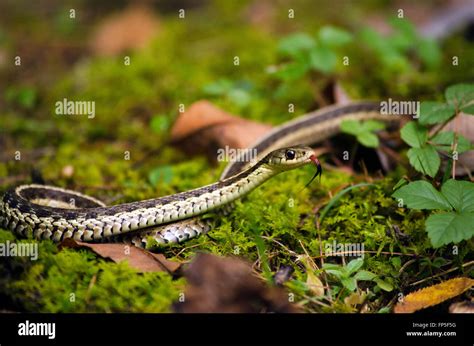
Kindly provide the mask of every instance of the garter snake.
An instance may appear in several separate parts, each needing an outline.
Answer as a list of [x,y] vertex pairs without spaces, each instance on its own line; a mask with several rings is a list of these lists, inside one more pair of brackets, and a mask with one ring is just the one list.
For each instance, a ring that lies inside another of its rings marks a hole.
[[77,192],[56,187],[41,185],[22,185],[8,190],[0,202],[0,226],[8,229],[22,236],[60,241],[66,238],[72,238],[82,241],[108,241],[118,237],[127,238],[138,246],[145,246],[149,236],[159,243],[180,242],[193,237],[208,230],[208,225],[196,218],[192,217],[223,206],[243,196],[276,174],[313,162],[317,164],[320,172],[319,163],[310,148],[302,146],[316,143],[338,132],[341,122],[346,119],[394,121],[399,120],[393,116],[380,114],[380,103],[359,102],[347,105],[327,107],[292,120],[274,129],[252,146],[257,152],[257,163],[252,166],[248,163],[236,160],[228,165],[222,174],[219,182],[192,190],[154,199],[134,202],[108,207],[98,200]]

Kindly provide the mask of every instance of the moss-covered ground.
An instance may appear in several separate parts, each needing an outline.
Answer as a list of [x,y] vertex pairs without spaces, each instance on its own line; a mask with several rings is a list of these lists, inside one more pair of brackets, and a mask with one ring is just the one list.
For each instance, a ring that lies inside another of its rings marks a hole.
[[[313,90],[337,78],[354,99],[381,99],[401,97],[409,99],[440,99],[445,86],[466,79],[466,72],[447,63],[453,55],[460,54],[467,60],[474,58],[474,50],[457,37],[443,43],[443,68],[424,70],[416,67],[404,73],[384,69],[357,41],[344,49],[355,51],[349,72],[334,72],[319,85],[312,77],[290,82],[278,80],[267,70],[281,61],[277,48],[279,38],[294,32],[315,33],[321,25],[329,23],[354,31],[363,24],[363,13],[380,10],[371,1],[353,8],[341,1],[342,10],[322,10],[310,16],[311,2],[302,2],[297,6],[298,21],[289,22],[283,9],[268,26],[253,24],[246,16],[251,2],[212,2],[208,5],[188,10],[185,21],[178,18],[173,10],[161,16],[159,34],[146,49],[129,53],[131,64],[125,66],[123,55],[111,57],[78,56],[69,65],[60,60],[56,67],[44,67],[47,72],[19,76],[13,68],[2,72],[6,81],[2,113],[2,149],[0,166],[1,192],[14,185],[29,181],[31,169],[39,170],[47,183],[82,191],[111,204],[146,199],[186,190],[216,181],[225,164],[214,166],[201,157],[188,157],[166,142],[179,104],[188,105],[204,97],[227,111],[247,118],[277,125],[317,107]],[[229,215],[216,217],[212,231],[207,235],[160,250],[170,260],[188,261],[199,251],[226,256],[236,255],[255,263],[255,269],[264,279],[266,271],[275,272],[284,264],[296,270],[286,286],[293,300],[309,312],[357,312],[361,307],[345,300],[350,294],[335,277],[326,277],[323,283],[332,289],[328,298],[318,297],[308,284],[308,261],[341,263],[341,258],[325,258],[321,249],[332,242],[365,244],[364,269],[376,273],[380,283],[360,280],[358,293],[366,295],[365,311],[389,311],[398,296],[421,286],[409,284],[425,279],[425,285],[438,282],[437,274],[454,269],[440,279],[465,274],[462,266],[474,252],[472,240],[458,244],[459,253],[454,254],[451,245],[433,250],[424,228],[425,213],[400,208],[390,195],[396,182],[408,172],[406,162],[400,162],[399,167],[388,175],[369,178],[375,185],[352,190],[341,198],[318,227],[315,213],[326,205],[337,192],[351,184],[368,181],[363,173],[349,174],[340,169],[326,167],[322,180],[302,189],[313,173],[310,167],[279,175],[240,201]],[[39,259],[35,261],[19,257],[1,259],[0,292],[6,310],[53,312],[166,312],[184,289],[185,278],[174,278],[164,273],[138,273],[126,264],[106,261],[85,250],[61,249],[49,241],[40,241]],[[88,25],[101,18],[84,19],[75,25],[56,20],[51,24],[46,14],[31,20],[25,29],[13,28],[35,42],[30,52],[35,55],[43,45],[52,51],[52,57],[43,57],[42,63],[50,66],[59,53],[45,43],[52,36],[62,45],[69,40],[83,45],[82,35],[91,34]],[[96,104],[96,117],[62,117],[54,114],[54,102],[66,98],[73,100],[93,100]],[[224,79],[244,86],[244,96],[211,96],[205,86]],[[6,48],[18,46],[14,35],[1,35]],[[15,240],[15,235],[0,229],[0,241]],[[295,114],[288,113],[288,102],[296,104]],[[54,9],[58,18],[69,6]],[[240,66],[232,64],[235,55],[240,57]],[[66,165],[74,167],[72,176],[65,169]],[[382,16],[390,17],[390,11],[383,8]],[[22,160],[13,159],[18,150]]]

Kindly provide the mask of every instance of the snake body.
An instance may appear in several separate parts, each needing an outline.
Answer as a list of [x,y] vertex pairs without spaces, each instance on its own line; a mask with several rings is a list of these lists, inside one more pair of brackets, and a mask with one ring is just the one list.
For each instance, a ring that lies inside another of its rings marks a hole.
[[[0,224],[23,236],[32,236],[38,239],[51,239],[58,242],[68,237],[83,241],[97,241],[114,236],[174,222],[194,216],[225,205],[244,195],[278,173],[310,163],[314,156],[310,147],[296,147],[277,150],[269,154],[254,166],[230,178],[210,185],[164,197],[107,207],[91,197],[67,190],[43,185],[24,185],[7,191],[0,205]],[[170,234],[168,241],[179,241]],[[43,205],[54,200],[55,206]]]
[[[252,166],[237,159],[226,167],[219,182],[192,190],[159,198],[107,207],[101,202],[93,198],[74,191],[43,185],[24,185],[8,190],[0,202],[0,226],[24,236],[31,236],[38,239],[51,239],[58,242],[68,237],[83,241],[106,241],[121,237],[128,237],[135,245],[145,246],[150,235],[157,243],[170,243],[180,242],[194,237],[208,230],[209,226],[203,221],[193,217],[223,206],[241,197],[278,173],[310,163],[313,154],[310,148],[299,146],[316,143],[329,137],[338,132],[342,121],[348,119],[360,120],[377,119],[384,121],[398,121],[398,117],[380,114],[380,103],[359,102],[347,105],[327,107],[295,119],[275,128],[253,145],[251,149],[256,149],[258,163]],[[294,158],[287,157],[289,150],[295,154]]]

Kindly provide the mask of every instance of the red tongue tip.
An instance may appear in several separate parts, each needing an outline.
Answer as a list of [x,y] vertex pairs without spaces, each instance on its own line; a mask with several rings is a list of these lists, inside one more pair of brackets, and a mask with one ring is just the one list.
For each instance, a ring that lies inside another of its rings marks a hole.
[[319,165],[320,163],[316,156],[314,154],[310,156],[309,159],[314,163],[316,164],[314,165]]

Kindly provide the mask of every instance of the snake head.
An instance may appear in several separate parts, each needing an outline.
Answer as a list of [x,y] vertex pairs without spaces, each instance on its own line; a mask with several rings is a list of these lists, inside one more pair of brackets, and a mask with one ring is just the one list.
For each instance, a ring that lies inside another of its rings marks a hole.
[[308,147],[300,146],[294,146],[275,150],[266,156],[265,162],[273,169],[278,169],[282,171],[290,170],[307,164],[313,163],[317,168],[317,175],[320,175],[322,170],[319,161],[316,157],[312,149]]

